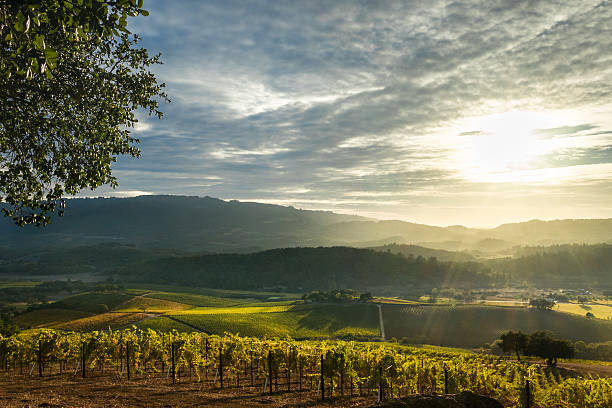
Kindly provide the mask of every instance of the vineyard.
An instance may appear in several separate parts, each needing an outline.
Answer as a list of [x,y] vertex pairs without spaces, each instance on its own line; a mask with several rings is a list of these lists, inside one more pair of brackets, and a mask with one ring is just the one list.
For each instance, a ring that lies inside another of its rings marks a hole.
[[377,399],[390,399],[413,393],[452,393],[467,390],[498,399],[506,406],[513,407],[606,408],[612,406],[612,379],[573,376],[535,364],[519,363],[490,356],[441,350],[413,348],[384,343],[365,343],[334,341],[296,341],[289,339],[257,339],[227,334],[223,336],[135,329],[116,331],[97,331],[85,333],[62,332],[49,329],[23,331],[13,336],[0,339],[0,362],[3,375],[15,382],[54,376],[75,378],[106,377],[121,382],[158,381],[162,384],[194,382],[210,390],[232,387],[256,390],[263,395],[289,391],[300,391],[304,400],[359,397]]

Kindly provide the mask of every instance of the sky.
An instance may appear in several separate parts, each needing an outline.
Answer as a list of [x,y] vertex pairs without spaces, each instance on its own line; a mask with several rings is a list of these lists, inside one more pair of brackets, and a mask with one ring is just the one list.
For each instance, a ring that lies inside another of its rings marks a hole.
[[142,45],[152,53],[161,52],[164,64],[153,68],[173,102],[163,105],[164,119],[158,120],[143,115],[133,134],[140,139],[141,158],[120,158],[113,169],[120,183],[116,190],[100,189],[92,195],[178,194],[270,203],[436,225],[492,226],[531,219],[612,218],[612,3],[607,1],[497,1],[493,0],[467,1],[183,1],[145,0],[150,16],[131,18],[128,28],[142,37]]

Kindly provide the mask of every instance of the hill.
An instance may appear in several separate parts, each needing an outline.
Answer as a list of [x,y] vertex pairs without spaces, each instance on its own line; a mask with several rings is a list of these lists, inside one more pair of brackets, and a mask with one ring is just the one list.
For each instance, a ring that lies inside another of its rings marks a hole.
[[488,260],[486,263],[490,268],[498,273],[508,277],[511,283],[518,283],[525,281],[539,287],[596,287],[603,288],[612,287],[612,245],[606,244],[598,245],[566,245],[546,247],[530,247],[518,249],[514,258]]
[[151,248],[167,248],[185,251],[212,252],[248,252],[283,247],[343,245],[361,247],[379,246],[392,243],[406,244],[451,250],[473,250],[488,253],[507,251],[517,245],[543,245],[577,243],[597,243],[612,242],[612,219],[539,221],[502,225],[493,229],[477,229],[458,226],[438,227],[402,221],[379,221],[357,216],[337,214],[326,211],[310,211],[276,205],[222,200],[209,197],[161,196],[142,196],[133,198],[67,199],[66,216],[54,219],[52,224],[44,228],[33,227],[17,228],[7,219],[0,219],[0,241],[4,248],[1,252],[31,250],[35,248],[62,248],[103,243],[119,243]]
[[467,252],[447,251],[448,250],[429,248],[415,245],[397,244],[394,243],[381,246],[371,247],[369,249],[382,252],[386,252],[408,256],[415,256],[413,257],[421,256],[427,258],[435,258],[441,261],[468,262],[476,261],[476,258]]
[[292,291],[327,290],[351,288],[366,292],[375,290],[392,293],[410,292],[416,288],[432,288],[442,284],[452,287],[486,285],[492,281],[492,274],[484,265],[474,262],[441,262],[433,258],[426,259],[422,257],[411,258],[396,254],[371,250],[346,247],[320,247],[316,248],[291,248],[277,249],[249,254],[223,254],[168,257],[128,265],[118,274],[124,279],[141,282],[161,283],[232,289]]

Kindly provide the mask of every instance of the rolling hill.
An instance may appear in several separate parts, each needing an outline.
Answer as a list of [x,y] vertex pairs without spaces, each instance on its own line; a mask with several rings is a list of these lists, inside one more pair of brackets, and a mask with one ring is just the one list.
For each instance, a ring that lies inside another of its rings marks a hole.
[[166,248],[202,252],[248,252],[283,247],[340,245],[362,247],[379,246],[392,243],[417,245],[448,250],[473,250],[489,253],[507,250],[517,245],[539,245],[612,242],[612,219],[594,220],[580,220],[534,221],[502,225],[493,229],[476,229],[459,226],[439,227],[401,221],[382,221],[324,211],[311,211],[276,205],[222,200],[209,197],[161,196],[142,196],[133,198],[67,199],[66,216],[54,219],[52,224],[44,228],[33,227],[17,228],[7,219],[0,219],[0,241],[5,249],[18,250],[37,248],[62,248],[103,243],[119,243],[151,248]]

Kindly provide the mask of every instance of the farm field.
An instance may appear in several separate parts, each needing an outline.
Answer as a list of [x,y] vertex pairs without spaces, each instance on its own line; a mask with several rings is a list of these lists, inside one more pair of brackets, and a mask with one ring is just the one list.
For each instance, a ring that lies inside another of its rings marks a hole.
[[49,327],[74,320],[91,317],[91,313],[74,310],[64,309],[39,309],[17,315],[17,316],[12,322],[22,328],[34,328],[42,325]]
[[39,281],[1,281],[0,284],[0,289],[11,288],[32,287],[34,287],[43,282]]
[[501,307],[481,305],[438,306],[434,305],[407,306],[399,305],[383,305],[383,316],[387,337],[401,339],[413,344],[429,344],[470,348],[479,347],[498,338],[502,332],[509,330],[520,330],[524,332],[532,332],[538,330],[546,330],[551,332],[557,337],[573,341],[598,342],[608,341],[612,332],[612,322],[552,311],[544,311],[520,307]]
[[125,286],[128,290],[136,289],[140,291],[153,291],[169,293],[184,293],[200,295],[217,298],[229,298],[233,300],[241,299],[254,300],[252,299],[267,300],[296,300],[301,299],[302,293],[298,293],[271,292],[259,291],[230,290],[174,285],[159,284],[139,283],[125,284]]
[[554,308],[555,312],[556,311],[573,314],[577,315],[584,316],[589,312],[593,314],[595,318],[602,319],[612,319],[612,305],[604,305],[588,304],[564,303],[557,303]]
[[[346,304],[304,303],[280,294],[259,298],[238,298],[210,296],[211,290],[197,289],[200,293],[164,291],[133,287],[122,291],[94,293],[90,292],[68,297],[39,310],[18,315],[14,322],[23,328],[36,327],[51,327],[69,330],[103,330],[131,325],[158,330],[199,331],[221,335],[226,332],[258,337],[289,336],[300,339],[315,338],[344,338],[377,339],[380,335],[378,311],[375,304],[351,303]],[[393,298],[385,298],[381,301],[387,340],[394,338],[410,344],[430,344],[441,346],[472,348],[493,342],[503,331],[514,330],[529,332],[537,330],[548,330],[558,337],[574,341],[581,340],[590,343],[608,341],[612,332],[612,321],[583,317],[587,310],[574,303],[558,311],[539,311],[524,307],[496,306],[489,304],[471,304],[461,305],[406,302]],[[604,305],[591,305],[594,315],[609,307]],[[214,291],[228,297],[233,291]],[[239,296],[253,295],[249,292],[239,291]]]
[[132,324],[151,316],[145,313],[128,313],[110,312],[96,315],[91,317],[87,317],[57,324],[48,325],[48,327],[65,330],[78,331],[105,330],[109,328],[114,329],[121,328]]
[[157,313],[174,312],[193,308],[194,306],[188,304],[180,303],[173,301],[149,297],[144,295],[140,295],[126,301],[115,308],[114,311],[119,312],[128,312]]
[[332,305],[317,305],[303,304],[301,305],[274,305],[266,307],[260,305],[253,307],[246,306],[233,308],[198,308],[170,315],[176,318],[209,333],[220,334],[227,332],[239,333],[243,335],[259,337],[279,337],[290,336],[294,338],[312,338],[354,336],[379,337],[378,314],[375,305],[367,304]]
[[87,292],[71,296],[55,302],[52,305],[53,308],[77,310],[94,313],[103,313],[111,310],[134,297],[135,296],[119,291],[114,291],[112,292]]
[[245,303],[245,299],[232,299],[196,294],[192,293],[170,292],[155,291],[147,293],[147,297],[176,302],[199,307],[225,307],[236,306]]

